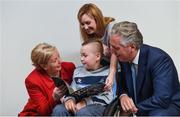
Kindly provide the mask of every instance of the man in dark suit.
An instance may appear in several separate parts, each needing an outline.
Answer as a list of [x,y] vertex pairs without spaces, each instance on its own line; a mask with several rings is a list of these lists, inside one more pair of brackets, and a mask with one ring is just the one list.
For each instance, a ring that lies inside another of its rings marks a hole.
[[180,115],[180,86],[177,71],[174,64],[172,60],[168,54],[162,50],[158,48],[143,44],[143,37],[136,24],[132,22],[125,21],[115,24],[113,27],[111,35],[110,40],[111,51],[115,53],[121,65],[120,84],[118,84],[120,89],[120,98],[119,96],[121,106],[124,112],[129,112],[136,113],[136,115],[149,115],[154,116],[167,115]]

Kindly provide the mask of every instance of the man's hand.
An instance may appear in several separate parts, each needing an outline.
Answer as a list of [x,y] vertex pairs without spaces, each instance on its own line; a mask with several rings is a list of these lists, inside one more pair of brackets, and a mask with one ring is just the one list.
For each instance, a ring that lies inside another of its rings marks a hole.
[[131,98],[126,95],[122,95],[119,99],[120,99],[120,103],[123,110],[125,112],[137,113],[138,110],[133,101],[132,98]]

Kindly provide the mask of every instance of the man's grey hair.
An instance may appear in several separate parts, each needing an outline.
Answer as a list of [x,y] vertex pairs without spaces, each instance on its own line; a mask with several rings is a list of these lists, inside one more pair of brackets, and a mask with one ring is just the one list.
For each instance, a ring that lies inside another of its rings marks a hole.
[[143,37],[136,24],[136,23],[125,21],[117,23],[113,26],[111,33],[111,35],[115,35],[113,34],[121,36],[122,40],[122,44],[125,46],[127,46],[129,44],[134,44],[136,47],[136,49],[139,49],[141,45],[142,43],[143,45]]

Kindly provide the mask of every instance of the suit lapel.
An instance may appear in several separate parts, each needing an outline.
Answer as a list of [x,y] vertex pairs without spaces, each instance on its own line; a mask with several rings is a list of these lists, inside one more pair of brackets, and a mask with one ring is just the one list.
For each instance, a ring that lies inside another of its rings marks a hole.
[[147,63],[148,59],[147,61],[148,55],[148,48],[144,45],[142,45],[140,49],[139,59],[138,66],[138,71],[136,83],[137,89],[136,88],[137,92],[137,97],[139,95],[141,88],[144,82],[146,71],[146,67]]
[[133,98],[134,97],[133,86],[132,76],[131,73],[132,75],[131,71],[131,67],[129,63],[126,63],[124,69],[125,67],[126,78],[126,82],[128,90],[128,92],[131,98],[132,97]]
[[44,83],[42,84],[49,89],[52,89],[50,88],[55,87],[53,80],[52,80],[48,74],[44,73],[42,74],[41,75],[41,79],[43,80],[40,80]]

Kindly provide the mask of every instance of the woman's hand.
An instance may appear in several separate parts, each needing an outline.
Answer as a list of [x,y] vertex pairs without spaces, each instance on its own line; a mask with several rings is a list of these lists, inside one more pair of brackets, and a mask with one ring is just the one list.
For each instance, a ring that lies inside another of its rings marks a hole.
[[110,54],[111,54],[111,55],[110,62],[110,69],[109,74],[107,78],[105,83],[106,85],[104,89],[106,90],[104,91],[110,90],[112,88],[114,81],[114,77],[115,79],[116,72],[117,58],[115,54],[113,54],[112,55],[108,47],[106,46],[103,47],[108,48],[109,53]]
[[114,78],[111,77],[113,76],[108,76],[105,83],[106,84],[104,88],[105,91],[107,91],[111,90],[113,83]]
[[106,57],[110,58],[111,54],[111,52],[109,48],[109,47],[104,44],[103,45],[103,53]]
[[60,100],[65,94],[67,91],[68,90],[66,86],[60,85],[62,86],[56,87],[54,88],[53,93],[53,99],[56,101]]

